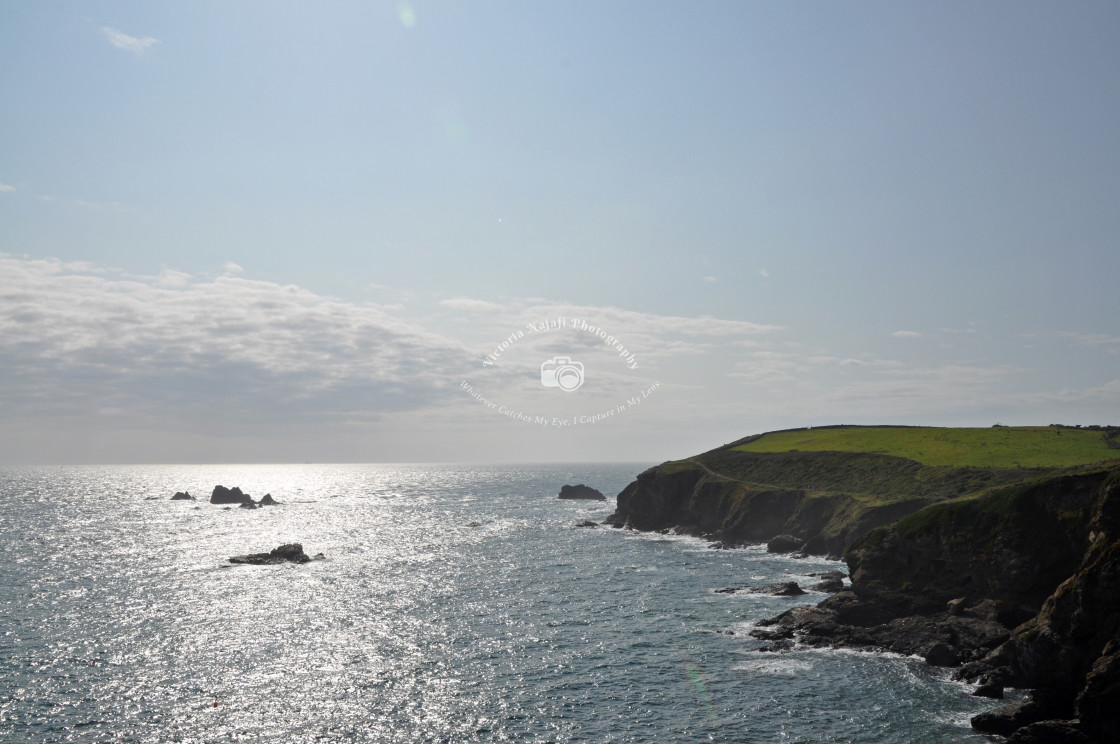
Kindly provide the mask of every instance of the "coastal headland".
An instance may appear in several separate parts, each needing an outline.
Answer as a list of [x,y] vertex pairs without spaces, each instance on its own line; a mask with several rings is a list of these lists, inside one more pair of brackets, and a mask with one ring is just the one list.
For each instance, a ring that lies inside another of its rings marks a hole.
[[797,644],[843,646],[922,655],[931,665],[956,667],[956,677],[978,683],[977,693],[999,699],[1005,687],[1029,688],[1031,696],[973,719],[979,731],[1011,737],[1010,742],[1120,741],[1120,548],[1120,428],[1063,426],[967,428],[837,426],[781,431],[752,436],[688,459],[667,462],[646,471],[619,493],[615,512],[607,520],[612,526],[695,534],[729,547],[768,542],[787,551],[844,557],[852,585],[815,606],[800,606],[767,621],[754,634],[770,643],[764,649],[780,652]]

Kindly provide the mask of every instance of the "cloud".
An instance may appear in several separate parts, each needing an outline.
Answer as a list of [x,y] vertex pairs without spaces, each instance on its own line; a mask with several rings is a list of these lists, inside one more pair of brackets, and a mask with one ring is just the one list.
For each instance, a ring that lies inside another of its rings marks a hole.
[[5,409],[39,417],[53,412],[88,413],[107,408],[171,419],[242,415],[250,421],[297,413],[312,420],[331,416],[346,419],[374,418],[387,411],[411,410],[431,405],[446,396],[471,358],[459,343],[403,322],[376,305],[346,303],[296,287],[226,275],[199,281],[180,271],[166,270],[152,278],[107,272],[85,264],[15,258],[0,254],[0,358],[5,359],[5,373],[0,379],[0,399],[14,403]]
[[230,261],[230,262],[225,263],[223,267],[227,275],[234,275],[241,274],[245,271],[240,265],[234,262]]
[[0,183],[0,193],[8,193],[15,192],[16,188],[8,184]]
[[703,277],[703,281],[711,283],[715,283],[719,281],[716,277],[708,275]]
[[1120,336],[1110,336],[1105,334],[1095,333],[1061,332],[1057,336],[1070,339],[1077,345],[1084,346],[1103,347],[1120,346]]
[[749,321],[721,319],[710,316],[691,317],[663,315],[627,310],[610,306],[586,306],[554,303],[556,304],[542,304],[527,308],[525,312],[531,318],[564,316],[569,319],[582,319],[613,332],[634,332],[656,336],[673,335],[678,334],[708,336],[750,335],[766,334],[783,329],[781,326],[757,323]]
[[482,300],[466,298],[453,298],[440,301],[439,305],[457,310],[461,310],[471,312],[475,311],[482,312],[496,312],[501,311],[505,308],[499,304]]
[[894,331],[891,335],[896,338],[916,338],[921,337],[921,333],[915,331],[905,330],[897,330],[899,331]]
[[770,274],[766,268],[760,268],[758,274],[764,278],[770,278]]
[[113,47],[139,55],[143,55],[160,42],[152,37],[134,37],[112,27],[105,26],[101,28],[101,33]]

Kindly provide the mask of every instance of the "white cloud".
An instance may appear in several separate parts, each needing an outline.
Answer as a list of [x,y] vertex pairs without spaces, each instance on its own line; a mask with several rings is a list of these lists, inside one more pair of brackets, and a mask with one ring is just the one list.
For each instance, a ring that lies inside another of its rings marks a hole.
[[101,30],[102,35],[116,48],[138,55],[143,55],[160,42],[152,37],[134,37],[112,27],[104,26]]
[[709,316],[692,317],[663,315],[627,310],[609,306],[604,307],[557,304],[542,304],[525,309],[526,314],[532,318],[561,316],[570,319],[582,319],[613,332],[635,332],[657,336],[676,334],[709,336],[752,335],[764,334],[782,330],[781,326],[756,323],[749,321],[720,319]]
[[494,312],[502,311],[505,308],[499,304],[482,300],[466,298],[453,298],[440,301],[439,305],[453,309],[465,311]]
[[0,256],[0,358],[4,358],[6,375],[0,382],[0,398],[18,402],[24,413],[42,415],[53,410],[92,411],[93,404],[135,411],[163,411],[168,417],[243,414],[250,418],[268,417],[279,412],[301,411],[310,418],[376,416],[385,411],[414,409],[435,403],[454,385],[470,358],[460,344],[394,318],[377,306],[346,303],[296,287],[226,275],[210,280],[195,280],[186,273],[166,269],[154,278],[100,271],[88,265]]
[[1120,346],[1120,336],[1110,336],[1105,334],[1095,333],[1063,332],[1057,335],[1062,337],[1072,339],[1076,345],[1091,346]]
[[714,283],[718,281],[716,277],[708,275],[703,277],[703,281],[711,283]]
[[227,275],[237,275],[243,273],[244,269],[238,264],[231,261],[224,264],[224,269]]
[[891,335],[896,338],[916,338],[921,337],[921,333],[915,331],[905,330],[897,330],[899,331],[894,331]]
[[770,278],[770,274],[766,268],[760,268],[759,271],[759,275],[763,277],[764,278]]
[[0,183],[0,193],[8,193],[15,192],[16,188],[8,184]]

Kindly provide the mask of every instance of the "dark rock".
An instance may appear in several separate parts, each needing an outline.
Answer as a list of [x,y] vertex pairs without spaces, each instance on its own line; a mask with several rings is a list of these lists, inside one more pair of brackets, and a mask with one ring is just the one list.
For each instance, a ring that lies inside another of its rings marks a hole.
[[733,594],[739,591],[747,589],[744,587],[724,587],[726,588],[715,589],[714,592],[715,593]]
[[254,509],[259,508],[257,504],[251,501],[243,503],[239,504],[239,508],[244,509]]
[[325,554],[324,554],[320,552],[316,554],[313,558],[313,560],[325,560],[326,558]]
[[836,593],[844,590],[845,586],[842,580],[838,578],[832,578],[807,587],[811,590],[832,593]]
[[971,724],[974,729],[983,733],[1009,736],[1019,729],[1034,723],[1062,718],[1053,701],[1048,695],[1040,695],[1036,692],[1027,698],[992,710],[981,713],[971,718]]
[[1048,720],[1031,724],[1017,730],[1007,739],[1007,744],[1093,744],[1093,740],[1082,731],[1077,721],[1071,720]]
[[769,641],[790,640],[793,636],[793,632],[789,630],[783,629],[772,630],[766,629],[759,629],[757,628],[750,631],[750,636],[762,640]]
[[1042,720],[1037,714],[1032,714],[1031,701],[1026,699],[983,712],[971,718],[972,728],[983,733],[1007,736],[1023,726]]
[[599,491],[595,489],[582,484],[573,486],[564,484],[557,498],[564,499],[596,500],[605,501],[606,497]]
[[830,571],[808,573],[807,576],[829,580],[837,579],[842,580],[848,576],[845,572],[838,570],[828,570]]
[[947,603],[947,611],[952,615],[960,615],[965,609],[966,598],[962,597],[951,600]]
[[268,553],[261,553],[229,557],[230,563],[259,565],[278,564],[287,562],[304,563],[312,560],[304,553],[302,544],[298,543],[280,545]]
[[474,528],[481,527],[482,523],[480,522],[474,521],[467,524],[466,527],[470,528]]
[[1102,741],[1120,742],[1120,723],[1117,716],[1117,706],[1120,701],[1120,643],[1113,641],[1104,649],[1105,653],[1095,661],[1086,677],[1084,686],[1076,700],[1076,707],[1084,729]]
[[924,656],[927,665],[938,667],[951,667],[956,666],[960,663],[957,650],[955,647],[943,642],[938,642],[929,647]]
[[767,551],[771,553],[790,553],[801,549],[805,541],[788,534],[774,536],[767,544]]
[[253,503],[251,497],[241,491],[239,487],[228,489],[221,485],[216,485],[210,498],[210,503],[217,504],[238,504]]
[[992,682],[988,682],[980,685],[971,695],[978,697],[984,697],[994,699],[1004,699],[1004,685]]
[[589,528],[594,528],[598,527],[598,523],[588,520],[577,524],[576,527]]
[[260,499],[257,506],[263,506],[280,505],[280,503],[273,498],[270,493],[266,493],[265,496]]
[[796,596],[805,594],[806,592],[800,588],[796,582],[790,581],[762,586],[749,589],[749,593],[760,594],[767,594],[775,596]]
[[176,492],[171,498],[171,500],[186,500],[195,501],[196,499],[187,492]]

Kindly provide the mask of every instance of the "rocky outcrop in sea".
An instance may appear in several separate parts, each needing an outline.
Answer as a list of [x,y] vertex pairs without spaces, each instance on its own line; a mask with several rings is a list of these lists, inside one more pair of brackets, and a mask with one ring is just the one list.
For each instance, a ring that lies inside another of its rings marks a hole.
[[216,485],[213,490],[209,501],[213,504],[229,504],[233,505],[250,504],[254,503],[251,497],[247,494],[243,493],[239,487],[227,488],[221,485]]
[[262,506],[278,505],[282,502],[277,501],[268,493],[258,501],[254,501],[249,494],[243,493],[239,487],[227,488],[221,485],[216,485],[210,498],[210,503],[217,504],[237,505],[241,508],[252,509]]
[[576,485],[563,485],[557,497],[563,499],[571,499],[594,500],[605,501],[606,497],[598,490],[582,484]]
[[233,556],[228,559],[231,564],[248,564],[259,565],[280,564],[289,562],[296,563],[307,563],[313,559],[304,552],[302,544],[298,543],[280,545],[267,553],[259,553],[237,556]]

